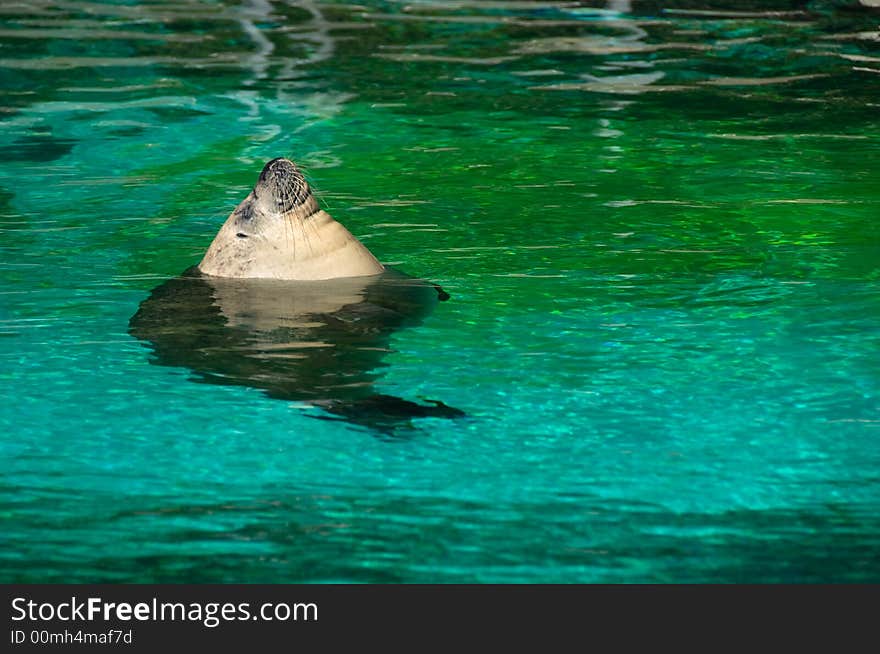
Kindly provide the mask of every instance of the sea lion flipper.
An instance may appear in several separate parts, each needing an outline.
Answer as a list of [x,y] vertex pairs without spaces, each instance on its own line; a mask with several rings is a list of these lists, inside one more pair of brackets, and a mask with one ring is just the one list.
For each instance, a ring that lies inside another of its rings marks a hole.
[[427,418],[431,417],[448,419],[466,417],[466,412],[437,400],[425,399],[426,405],[389,394],[375,394],[370,396],[342,401],[319,402],[315,403],[333,416],[341,416],[341,419],[328,416],[313,416],[323,419],[340,419],[370,427],[388,433],[393,433],[395,428],[401,426],[402,421],[418,418]]
[[438,296],[438,300],[442,302],[450,299],[452,297],[439,285],[434,282],[433,286],[437,292]]

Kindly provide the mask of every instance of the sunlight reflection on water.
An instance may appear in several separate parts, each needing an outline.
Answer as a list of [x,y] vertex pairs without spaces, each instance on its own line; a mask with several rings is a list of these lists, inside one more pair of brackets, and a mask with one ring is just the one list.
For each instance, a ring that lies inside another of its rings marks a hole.
[[[8,399],[0,407],[0,512],[8,545],[0,554],[0,578],[9,581],[877,581],[880,530],[877,434],[880,328],[878,207],[877,12],[833,2],[740,4],[628,1],[600,3],[504,1],[285,2],[120,4],[39,0],[0,6],[0,381]],[[191,369],[151,365],[149,352],[126,333],[129,319],[150,290],[192,265],[268,159],[282,154],[300,161],[322,204],[386,262],[443,286],[451,295],[422,326],[398,332],[376,372],[381,392],[410,399],[439,398],[468,412],[465,420],[418,419],[405,438],[390,439],[327,417],[314,405],[268,398],[256,387],[199,383]]]

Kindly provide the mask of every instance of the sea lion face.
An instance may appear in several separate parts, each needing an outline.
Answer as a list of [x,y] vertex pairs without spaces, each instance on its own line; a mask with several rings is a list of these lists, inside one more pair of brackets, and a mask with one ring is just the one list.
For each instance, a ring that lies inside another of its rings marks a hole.
[[199,269],[206,274],[219,277],[248,278],[269,278],[291,280],[319,280],[380,274],[385,269],[355,237],[320,208],[305,178],[293,162],[285,158],[275,158],[265,165],[253,189],[236,208],[221,228],[199,265]]
[[306,219],[315,213],[319,208],[303,175],[293,162],[284,158],[277,158],[267,163],[263,169],[256,184],[251,192],[229,217],[235,221],[237,239],[266,236],[272,229],[285,221]]

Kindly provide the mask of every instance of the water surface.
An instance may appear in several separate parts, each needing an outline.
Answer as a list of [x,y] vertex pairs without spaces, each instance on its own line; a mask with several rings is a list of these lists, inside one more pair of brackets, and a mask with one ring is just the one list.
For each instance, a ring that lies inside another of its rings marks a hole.
[[[45,0],[0,5],[0,579],[5,581],[252,582],[671,582],[880,581],[880,222],[880,13],[845,2],[548,2],[447,0],[396,2],[73,2]],[[257,388],[197,383],[189,369],[152,365],[149,349],[128,334],[129,319],[150,290],[197,262],[226,216],[248,192],[265,160],[287,155],[303,165],[324,206],[385,262],[442,285],[452,295],[421,326],[395,333],[377,384],[380,392],[413,400],[436,397],[467,412],[467,419],[420,419],[397,438],[348,422],[317,420],[315,408],[271,398]]]

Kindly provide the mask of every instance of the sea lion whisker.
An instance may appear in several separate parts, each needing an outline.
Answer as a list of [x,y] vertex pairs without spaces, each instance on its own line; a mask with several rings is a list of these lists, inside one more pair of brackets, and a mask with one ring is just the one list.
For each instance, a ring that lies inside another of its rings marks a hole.
[[291,216],[289,221],[291,224],[294,231],[297,224],[302,235],[302,239],[308,248],[311,255],[315,255],[310,242],[308,236],[305,231],[303,222],[295,211]]
[[312,216],[308,216],[303,222],[309,224],[316,237],[319,242],[323,244],[323,240],[320,234],[320,231],[314,221],[307,219]]
[[327,194],[323,191],[312,187],[311,190],[312,194],[321,204],[326,205],[332,212],[333,208],[332,205],[327,199]]
[[[289,243],[292,251],[293,259],[296,260],[296,240],[292,228],[290,228],[285,224],[283,226],[285,242],[286,244]],[[285,223],[288,221],[283,221],[281,222]]]

